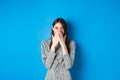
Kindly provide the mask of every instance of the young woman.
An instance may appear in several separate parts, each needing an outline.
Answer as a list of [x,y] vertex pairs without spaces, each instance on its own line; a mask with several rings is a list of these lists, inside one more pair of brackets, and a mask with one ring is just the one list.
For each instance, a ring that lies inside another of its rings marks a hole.
[[67,26],[65,20],[62,18],[58,18],[53,22],[52,27],[52,29],[51,40],[44,40],[41,42],[42,54],[42,59],[45,66],[48,70],[45,80],[72,80],[71,75],[69,71],[69,70],[72,66],[74,61],[75,49],[75,42],[72,40],[69,41],[68,39],[67,30]]

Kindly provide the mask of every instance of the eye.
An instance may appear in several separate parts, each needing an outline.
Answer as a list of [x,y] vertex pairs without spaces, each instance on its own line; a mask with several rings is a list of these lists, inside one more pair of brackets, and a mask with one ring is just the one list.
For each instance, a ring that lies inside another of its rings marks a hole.
[[55,27],[55,29],[58,29],[58,27]]

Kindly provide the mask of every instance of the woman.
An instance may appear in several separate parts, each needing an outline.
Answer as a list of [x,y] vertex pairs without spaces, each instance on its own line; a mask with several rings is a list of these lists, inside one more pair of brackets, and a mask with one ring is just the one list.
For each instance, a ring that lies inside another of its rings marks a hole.
[[62,18],[58,18],[53,22],[52,27],[52,29],[51,40],[43,40],[42,43],[41,47],[42,49],[42,59],[45,66],[48,70],[45,80],[72,80],[71,75],[69,71],[69,70],[72,66],[74,61],[75,49],[75,42],[73,40],[69,41],[68,40],[67,30],[66,28],[67,26],[65,20]]

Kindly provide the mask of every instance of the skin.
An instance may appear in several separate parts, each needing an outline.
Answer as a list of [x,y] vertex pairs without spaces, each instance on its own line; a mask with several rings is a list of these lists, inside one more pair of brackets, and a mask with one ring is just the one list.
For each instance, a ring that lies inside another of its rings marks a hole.
[[61,23],[59,22],[55,24],[52,29],[53,29],[53,30],[55,34],[54,37],[52,34],[52,41],[53,43],[51,47],[51,51],[55,52],[56,48],[56,47],[58,44],[59,42],[62,48],[63,54],[64,56],[67,52],[68,53],[67,47],[65,43],[66,36],[67,35],[63,36],[64,32],[64,29]]

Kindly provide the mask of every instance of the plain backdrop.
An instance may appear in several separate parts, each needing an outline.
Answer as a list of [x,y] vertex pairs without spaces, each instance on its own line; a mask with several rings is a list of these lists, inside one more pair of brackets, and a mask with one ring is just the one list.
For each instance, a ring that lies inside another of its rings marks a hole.
[[74,65],[73,66],[70,70],[73,80],[120,80],[120,1],[118,0],[57,0],[4,0],[0,0],[0,80],[44,80],[46,75],[47,70],[44,66],[42,62],[41,55],[41,41],[44,40],[50,39],[52,23],[56,18],[61,17],[65,19],[67,23],[68,27],[68,32],[70,41],[71,40],[75,40],[76,44],[76,49]]

